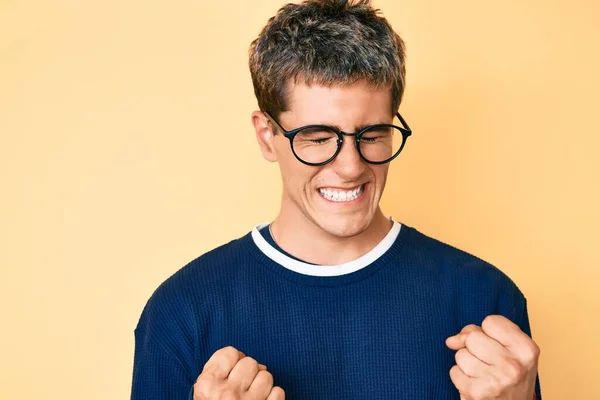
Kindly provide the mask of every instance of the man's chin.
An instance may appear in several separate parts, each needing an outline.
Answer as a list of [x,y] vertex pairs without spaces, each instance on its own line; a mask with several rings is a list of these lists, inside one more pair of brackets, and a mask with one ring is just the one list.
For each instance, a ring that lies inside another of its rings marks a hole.
[[323,221],[317,221],[317,223],[322,230],[332,236],[340,238],[351,238],[359,235],[367,230],[373,218],[354,218],[346,216],[332,217],[331,216]]

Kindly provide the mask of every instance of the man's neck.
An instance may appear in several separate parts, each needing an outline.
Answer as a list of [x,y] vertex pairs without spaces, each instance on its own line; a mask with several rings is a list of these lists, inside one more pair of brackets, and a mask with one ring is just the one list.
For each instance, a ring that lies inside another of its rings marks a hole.
[[366,254],[378,245],[386,237],[394,223],[384,216],[379,207],[373,219],[366,230],[355,236],[344,238],[334,236],[326,232],[302,215],[298,216],[286,215],[281,211],[271,225],[271,230],[274,240],[283,250],[297,258],[309,263],[321,265],[338,265],[352,261]]

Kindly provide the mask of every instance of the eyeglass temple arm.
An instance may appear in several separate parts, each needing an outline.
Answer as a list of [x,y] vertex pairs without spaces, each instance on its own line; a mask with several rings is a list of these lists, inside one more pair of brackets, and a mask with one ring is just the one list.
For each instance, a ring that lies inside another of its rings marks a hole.
[[[276,125],[281,131],[285,133],[287,132],[279,123],[279,122],[274,119],[268,112],[264,111],[263,110],[263,114],[267,117],[267,119]],[[275,133],[276,135],[276,132]]]
[[[271,117],[269,113],[265,111],[263,111],[263,113],[267,118],[269,120],[277,126],[282,132],[286,133],[287,131],[280,125],[278,121],[277,121],[272,117]],[[406,130],[412,133],[412,130],[404,119],[398,111],[396,115],[401,122],[403,126],[404,126]]]
[[407,131],[408,130],[409,132],[413,132],[412,131],[409,126],[403,118],[399,112],[397,112],[396,115],[401,122]]

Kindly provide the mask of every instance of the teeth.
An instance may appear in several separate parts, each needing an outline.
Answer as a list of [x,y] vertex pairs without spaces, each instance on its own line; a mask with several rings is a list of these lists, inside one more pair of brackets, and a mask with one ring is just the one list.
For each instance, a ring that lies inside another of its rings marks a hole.
[[362,194],[364,190],[364,185],[362,185],[354,190],[344,191],[338,191],[327,189],[319,189],[320,194],[325,198],[331,201],[341,202],[345,202],[354,200]]

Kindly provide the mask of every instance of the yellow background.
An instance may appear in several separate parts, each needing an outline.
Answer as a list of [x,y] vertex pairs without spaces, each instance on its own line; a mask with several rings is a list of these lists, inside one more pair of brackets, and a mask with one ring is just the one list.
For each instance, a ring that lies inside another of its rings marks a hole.
[[[123,399],[130,395],[134,327],[144,304],[157,285],[190,260],[276,216],[281,188],[277,167],[261,159],[250,122],[250,113],[256,106],[247,65],[247,48],[271,15],[283,4],[281,0],[219,2],[202,0],[158,1],[4,0],[0,2],[0,316],[0,399]],[[492,262],[512,277],[528,297],[534,337],[542,348],[541,377],[545,400],[600,399],[600,305],[600,221],[599,36],[600,4],[595,1],[415,1],[380,0],[375,2],[408,44],[408,85],[401,110],[414,131],[402,156],[394,162],[383,205],[386,214]]]

